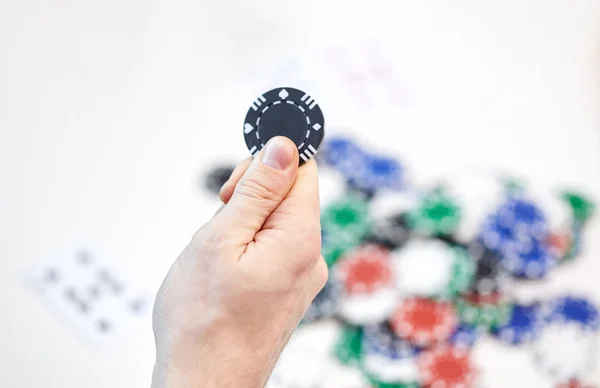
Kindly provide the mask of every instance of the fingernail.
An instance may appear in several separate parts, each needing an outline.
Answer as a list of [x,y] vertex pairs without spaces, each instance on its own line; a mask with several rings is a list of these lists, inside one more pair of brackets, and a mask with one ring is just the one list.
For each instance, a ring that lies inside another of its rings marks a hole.
[[263,163],[273,168],[280,170],[286,170],[294,160],[294,153],[289,141],[282,137],[273,137],[266,145],[262,159]]

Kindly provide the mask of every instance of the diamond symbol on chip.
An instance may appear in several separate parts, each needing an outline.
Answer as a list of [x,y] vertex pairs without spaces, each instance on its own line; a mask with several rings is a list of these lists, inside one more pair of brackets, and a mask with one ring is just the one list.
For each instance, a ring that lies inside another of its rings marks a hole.
[[279,92],[279,96],[281,99],[285,99],[289,96],[289,92],[287,90],[283,89]]
[[315,129],[317,131],[321,129],[321,125],[318,123],[317,123],[313,125],[313,129]]

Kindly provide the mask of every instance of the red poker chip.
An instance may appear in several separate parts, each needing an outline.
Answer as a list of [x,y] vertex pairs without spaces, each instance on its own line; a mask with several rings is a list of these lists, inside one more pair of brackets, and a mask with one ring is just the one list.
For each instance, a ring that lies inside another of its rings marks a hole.
[[471,361],[469,352],[465,349],[445,346],[439,347],[423,352],[419,358],[418,363],[422,379],[422,386],[425,388],[470,388],[474,386],[477,374],[477,372]]
[[463,294],[463,298],[469,302],[474,305],[482,306],[487,305],[496,305],[502,302],[505,298],[504,293],[500,292],[495,292],[488,294],[481,294],[473,292],[467,292]]
[[422,298],[407,299],[398,307],[391,320],[391,324],[395,333],[402,338],[419,346],[426,346],[447,340],[454,332],[458,324],[457,316],[454,308],[451,303]]
[[572,242],[572,237],[570,233],[553,233],[548,236],[547,241],[552,250],[560,257],[564,257],[568,252],[571,246]]
[[357,294],[372,293],[391,286],[393,277],[389,251],[381,247],[374,245],[365,245],[350,253],[343,258],[338,268],[338,274],[347,294]]
[[578,379],[572,379],[568,381],[561,383],[556,386],[556,388],[595,388],[594,386],[586,384],[581,383]]

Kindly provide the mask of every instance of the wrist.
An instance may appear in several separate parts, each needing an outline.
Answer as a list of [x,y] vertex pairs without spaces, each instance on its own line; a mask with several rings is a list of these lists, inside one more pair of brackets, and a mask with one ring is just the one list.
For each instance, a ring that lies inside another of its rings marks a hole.
[[272,366],[264,357],[260,357],[257,351],[242,341],[238,341],[232,336],[223,336],[222,331],[218,337],[208,337],[204,340],[199,340],[197,335],[192,341],[178,341],[179,345],[171,343],[168,350],[164,349],[157,351],[152,380],[152,388],[263,388],[271,372]]

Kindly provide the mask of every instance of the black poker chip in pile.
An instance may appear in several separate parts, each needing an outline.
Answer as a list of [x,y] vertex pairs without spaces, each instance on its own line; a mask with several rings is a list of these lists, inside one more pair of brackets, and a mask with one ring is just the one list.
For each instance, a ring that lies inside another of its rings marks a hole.
[[222,165],[212,168],[204,177],[204,187],[210,192],[214,194],[219,194],[220,190],[230,177],[235,167],[236,166],[230,165]]
[[391,250],[401,247],[410,239],[411,235],[405,219],[405,215],[401,213],[397,213],[385,218],[374,223],[372,231],[368,238],[368,241],[374,243],[381,245]]
[[489,296],[498,293],[503,292],[506,285],[507,276],[500,263],[500,260],[496,253],[479,243],[476,242],[469,245],[468,249],[476,264],[476,272],[475,279],[469,291],[477,295]]

